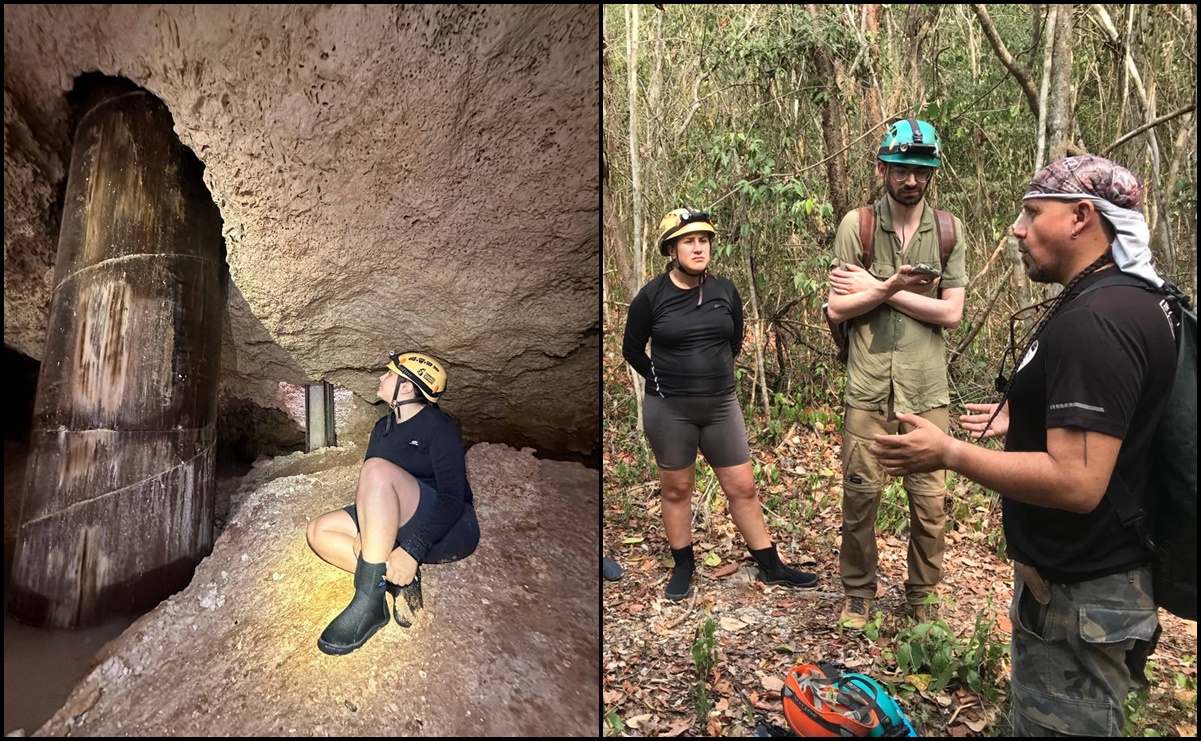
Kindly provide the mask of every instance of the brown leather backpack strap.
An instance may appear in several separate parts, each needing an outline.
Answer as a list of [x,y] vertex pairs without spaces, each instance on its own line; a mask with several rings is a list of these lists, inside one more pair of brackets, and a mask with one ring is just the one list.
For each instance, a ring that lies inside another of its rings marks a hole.
[[954,218],[948,211],[935,210],[936,230],[939,242],[941,266],[944,271],[948,262],[957,240]]
[[874,258],[874,251],[875,213],[873,205],[859,207],[859,227],[862,250],[861,255],[861,261],[863,269],[870,269]]

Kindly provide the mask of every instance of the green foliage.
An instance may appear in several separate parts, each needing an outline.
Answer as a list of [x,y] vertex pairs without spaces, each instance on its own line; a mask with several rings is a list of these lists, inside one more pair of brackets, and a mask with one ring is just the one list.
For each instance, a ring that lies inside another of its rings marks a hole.
[[1002,663],[1009,650],[1008,641],[995,639],[993,628],[996,624],[992,609],[992,600],[991,595],[984,609],[977,612],[972,632],[962,641],[958,654],[956,674],[960,681],[973,693],[994,702],[999,694],[997,680],[1002,670]]
[[616,735],[621,734],[624,729],[624,724],[616,711],[611,711],[605,714],[605,720],[611,732],[611,735]]
[[[770,325],[762,342],[771,392],[796,392],[801,408],[824,406],[830,379],[814,377],[816,367],[834,359],[819,308],[827,293],[826,273],[835,229],[843,214],[835,213],[828,161],[840,152],[827,150],[825,105],[840,108],[844,190],[852,204],[866,203],[880,191],[873,164],[880,131],[869,97],[890,108],[884,114],[918,115],[934,123],[944,143],[945,162],[929,195],[930,203],[959,215],[964,225],[969,277],[963,324],[944,334],[953,348],[983,325],[952,367],[954,396],[972,401],[992,397],[991,376],[1007,340],[1006,320],[1022,299],[1022,281],[1009,281],[1012,258],[1007,251],[988,261],[1017,212],[1018,199],[1034,169],[1038,120],[1021,90],[981,37],[978,21],[966,6],[880,5],[877,30],[860,28],[860,14],[838,6],[818,6],[816,19],[805,5],[685,6],[662,13],[641,5],[635,105],[639,107],[639,151],[644,227],[652,229],[662,213],[687,201],[711,209],[717,231],[713,270],[734,280],[746,300],[750,295],[744,255],[752,257],[761,315],[769,319],[793,301],[782,326]],[[1089,151],[1097,152],[1146,120],[1132,87],[1111,84],[1128,76],[1123,55],[1096,30],[1092,10],[1081,10],[1073,32],[1071,136]],[[1158,190],[1171,162],[1181,161],[1173,182],[1162,185],[1165,202],[1153,204],[1168,222],[1166,231],[1155,230],[1156,262],[1163,273],[1195,294],[1196,256],[1190,229],[1196,212],[1196,168],[1188,156],[1195,136],[1177,136],[1191,121],[1184,116],[1157,127],[1160,170],[1154,173],[1146,135],[1134,137],[1111,154]],[[632,172],[630,157],[626,5],[605,5],[604,134],[609,193],[619,219],[605,224],[606,274],[616,276],[615,229],[625,232],[619,244],[632,245]],[[1195,21],[1185,6],[1163,6],[1163,12],[1136,11],[1129,41],[1146,83],[1153,84],[1159,113],[1178,109],[1195,98]],[[1036,81],[1042,46],[1032,47],[1031,6],[991,5],[987,10],[1000,38]],[[909,59],[915,24],[930,21],[930,37],[915,68]],[[1119,30],[1126,22],[1126,6],[1108,6]],[[839,66],[837,81],[825,72],[819,58]],[[993,289],[1001,280],[1012,283],[990,304]],[[610,291],[626,296],[639,285]],[[646,265],[659,269],[652,249]],[[744,394],[752,379],[739,380]],[[860,32],[873,44],[864,49]]]
[[889,480],[882,491],[877,515],[876,526],[879,531],[897,536],[903,535],[909,531],[909,513],[908,496],[903,487],[903,480],[899,478],[894,478]]
[[704,719],[708,716],[709,706],[709,698],[707,688],[707,682],[716,664],[716,649],[714,635],[716,624],[706,610],[706,617],[704,622],[698,629],[698,634],[691,650],[693,659],[697,672],[697,679],[694,686],[695,707],[697,714],[698,721],[703,727]]
[[883,612],[879,610],[873,610],[862,631],[862,635],[870,642],[874,644],[879,640],[880,633],[884,616]]
[[907,627],[898,633],[894,641],[895,651],[894,659],[903,675],[929,675],[929,683],[925,690],[932,693],[939,692],[955,680],[974,694],[995,702],[999,695],[997,684],[1008,649],[1007,641],[995,638],[993,629],[996,623],[990,598],[986,606],[976,614],[973,630],[963,638],[958,638],[949,626],[941,620],[930,623],[921,623]]
[[943,690],[955,675],[955,656],[957,640],[953,631],[942,620],[932,623],[922,623],[903,629],[896,637],[894,644],[896,648],[895,657],[900,671],[907,675],[928,674],[930,678],[928,689],[932,693]]
[[[1150,686],[1147,691],[1134,692],[1128,695],[1125,702],[1126,722],[1124,730],[1124,736],[1162,737],[1179,735],[1177,726],[1196,728],[1197,702],[1196,698],[1197,682],[1195,669],[1196,655],[1185,655],[1180,658],[1185,665],[1192,664],[1193,669],[1191,673],[1166,669],[1153,659],[1147,662],[1146,672]],[[1171,712],[1165,715],[1163,706],[1167,706]]]

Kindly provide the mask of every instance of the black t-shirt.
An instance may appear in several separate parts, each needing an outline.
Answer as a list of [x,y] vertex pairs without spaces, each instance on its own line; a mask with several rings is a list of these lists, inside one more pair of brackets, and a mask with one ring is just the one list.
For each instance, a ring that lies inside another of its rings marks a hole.
[[1121,524],[1111,501],[1119,475],[1143,506],[1151,470],[1152,435],[1174,379],[1176,360],[1175,344],[1166,302],[1152,292],[1133,286],[1106,286],[1079,296],[1088,286],[1114,273],[1110,268],[1085,277],[1072,291],[1077,294],[1052,318],[1015,373],[1009,398],[1010,420],[1006,451],[1047,451],[1047,428],[1075,426],[1122,439],[1110,485],[1097,508],[1085,515],[1003,499],[1004,531],[1012,559],[1036,566],[1045,578],[1062,583],[1072,583],[1128,570],[1148,562],[1147,555],[1134,530]]
[[425,526],[412,538],[399,545],[420,564],[432,545],[442,538],[461,516],[465,505],[472,505],[473,495],[466,474],[465,455],[458,430],[454,422],[436,406],[426,406],[407,421],[389,426],[388,421],[393,415],[391,411],[377,422],[369,439],[365,460],[378,457],[395,464],[437,491],[437,505]]
[[[631,303],[623,341],[623,356],[638,373],[647,379],[646,393],[661,396],[713,396],[726,394],[735,390],[734,359],[741,350],[744,329],[741,299],[733,283],[724,277],[708,276],[702,285],[691,289],[680,289],[666,272],[645,285]],[[652,343],[650,357],[645,353],[648,338]]]

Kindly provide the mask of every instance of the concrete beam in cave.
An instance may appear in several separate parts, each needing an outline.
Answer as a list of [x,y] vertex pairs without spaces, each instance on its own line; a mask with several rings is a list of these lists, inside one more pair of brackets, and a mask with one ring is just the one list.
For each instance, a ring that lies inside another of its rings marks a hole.
[[224,267],[220,215],[202,181],[203,166],[174,134],[171,114],[161,100],[124,82],[104,77],[83,92],[68,176],[45,348],[42,360],[9,603],[11,613],[23,622],[68,627],[92,623],[118,612],[145,609],[187,584],[196,563],[211,551],[215,428],[222,315],[227,277]]
[[323,381],[306,384],[306,411],[305,452],[310,452],[319,448],[336,446],[335,408],[333,384]]

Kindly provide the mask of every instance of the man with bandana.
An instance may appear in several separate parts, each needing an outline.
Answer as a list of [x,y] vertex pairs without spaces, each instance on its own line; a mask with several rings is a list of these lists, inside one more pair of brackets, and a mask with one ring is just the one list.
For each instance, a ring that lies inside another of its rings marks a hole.
[[[878,149],[877,172],[887,192],[874,206],[874,258],[866,265],[859,208],[845,215],[836,233],[827,312],[832,322],[850,321],[842,450],[843,476],[843,522],[839,569],[846,599],[838,623],[843,629],[862,630],[868,621],[877,589],[877,549],[874,528],[886,475],[868,449],[874,434],[908,430],[895,413],[915,413],[945,430],[949,425],[949,397],[943,329],[954,329],[962,319],[966,281],[965,246],[959,236],[940,275],[917,273],[913,267],[922,263],[937,270],[943,262],[935,214],[924,199],[942,161],[941,143],[933,126],[924,120],[904,119],[891,124]],[[910,531],[905,592],[906,610],[920,622],[934,621],[932,595],[941,579],[945,539],[945,471],[934,471],[906,476],[903,483],[909,503]],[[955,235],[963,235],[963,225],[955,218]]]
[[1100,157],[1082,156],[1056,161],[1037,173],[1024,196],[1022,214],[1014,228],[1023,264],[1032,281],[1064,285],[1026,341],[1018,365],[999,405],[969,405],[960,422],[975,438],[1006,437],[1005,451],[991,450],[949,437],[943,430],[913,415],[897,415],[916,429],[903,436],[877,436],[871,450],[890,474],[950,468],[1002,495],[1006,544],[1015,564],[1011,654],[1012,734],[1121,736],[1127,692],[1145,688],[1144,664],[1160,635],[1148,557],[1134,529],[1121,525],[1113,503],[1123,482],[1145,507],[1152,457],[1152,436],[1174,378],[1176,354],[1172,323],[1159,296],[1138,286],[1107,285],[1087,290],[1117,270],[1159,287],[1164,280],[1152,269],[1148,227],[1137,208],[1142,189],[1128,169]]

